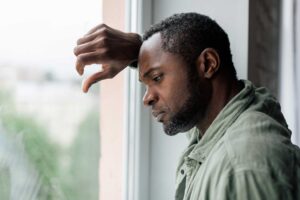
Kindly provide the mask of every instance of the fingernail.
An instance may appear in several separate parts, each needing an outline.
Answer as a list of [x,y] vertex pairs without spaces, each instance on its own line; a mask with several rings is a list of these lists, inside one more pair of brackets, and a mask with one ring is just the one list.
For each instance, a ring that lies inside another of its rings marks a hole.
[[84,82],[86,81],[86,77],[85,79],[84,77],[81,83],[81,87],[83,92],[86,93],[87,93],[87,89],[86,91],[84,87]]
[[82,75],[83,75],[84,71],[82,68],[79,70],[79,74]]

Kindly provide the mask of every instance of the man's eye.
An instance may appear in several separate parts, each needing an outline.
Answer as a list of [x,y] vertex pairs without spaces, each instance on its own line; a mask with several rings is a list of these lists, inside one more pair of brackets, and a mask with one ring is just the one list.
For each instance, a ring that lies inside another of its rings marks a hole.
[[153,79],[153,81],[158,82],[161,80],[162,76],[155,76]]

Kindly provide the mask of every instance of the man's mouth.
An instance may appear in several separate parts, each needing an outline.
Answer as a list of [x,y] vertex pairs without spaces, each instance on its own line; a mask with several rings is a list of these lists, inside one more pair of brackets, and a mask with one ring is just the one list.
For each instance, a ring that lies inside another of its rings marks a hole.
[[158,122],[162,122],[163,120],[163,118],[166,113],[162,111],[152,111],[152,114],[154,117]]

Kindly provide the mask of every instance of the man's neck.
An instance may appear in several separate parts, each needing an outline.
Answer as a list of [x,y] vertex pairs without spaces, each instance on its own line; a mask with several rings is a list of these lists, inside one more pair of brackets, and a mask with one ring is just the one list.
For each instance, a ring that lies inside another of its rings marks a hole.
[[242,83],[235,79],[224,79],[219,78],[215,80],[214,80],[212,84],[212,95],[211,100],[207,108],[206,113],[203,119],[198,123],[197,127],[203,135],[204,135],[206,131],[215,119],[217,116],[230,100],[241,91],[243,87]]

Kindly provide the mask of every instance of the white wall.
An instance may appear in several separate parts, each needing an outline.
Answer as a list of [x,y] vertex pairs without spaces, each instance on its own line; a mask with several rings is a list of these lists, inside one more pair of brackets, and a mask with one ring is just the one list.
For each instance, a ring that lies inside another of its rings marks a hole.
[[[248,38],[248,1],[246,0],[193,0],[153,0],[152,5],[152,21],[155,23],[175,13],[184,12],[196,12],[205,14],[216,20],[223,28],[228,33],[231,44],[233,59],[239,78],[245,79],[247,76]],[[175,172],[178,160],[181,153],[187,144],[187,140],[185,134],[180,134],[176,136],[166,136],[162,130],[161,124],[158,124],[155,120],[151,118],[150,145],[150,192],[149,192],[151,200],[159,200],[174,199],[175,191]]]

